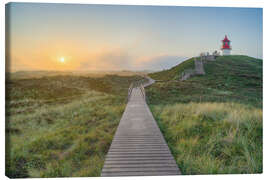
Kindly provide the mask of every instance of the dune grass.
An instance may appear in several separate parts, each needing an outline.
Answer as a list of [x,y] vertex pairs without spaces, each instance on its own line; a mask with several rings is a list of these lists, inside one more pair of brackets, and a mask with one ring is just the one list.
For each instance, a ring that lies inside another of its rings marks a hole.
[[[226,56],[217,58],[217,60],[204,64],[206,75],[202,76],[195,76],[185,81],[169,81],[173,79],[168,79],[165,81],[158,82],[147,88],[148,99],[151,104],[169,104],[181,102],[181,103],[198,102],[232,102],[248,104],[253,106],[262,108],[262,83],[263,85],[262,76],[262,60],[257,59],[246,56]],[[178,73],[174,72],[176,68],[181,69],[187,66],[182,63],[179,65],[172,68],[172,74],[176,76]],[[162,75],[163,71],[149,75],[158,80]]]
[[148,75],[152,78],[157,80],[166,81],[173,80],[177,80],[179,79],[182,72],[187,69],[193,69],[195,65],[194,66],[194,62],[195,58],[191,58],[182,62],[178,65],[166,70],[161,71],[153,73],[149,73]]
[[116,76],[107,76],[100,78],[81,77],[69,76],[54,76],[29,79],[7,80],[6,85],[7,90],[6,103],[6,175],[13,178],[32,177],[70,177],[99,176],[104,162],[105,156],[109,148],[114,134],[125,107],[127,90],[131,82],[141,79],[141,77],[135,76],[124,77]]
[[152,106],[151,109],[179,166],[183,174],[213,174],[258,173],[262,173],[262,110],[260,109],[247,107],[243,105],[234,103],[191,103],[187,104],[161,105]]
[[206,75],[202,76],[195,76],[185,81],[175,81],[179,74],[177,70],[182,70],[186,68],[186,64],[181,64],[168,70],[150,74],[152,78],[163,81],[158,82],[146,88],[147,100],[151,110],[160,127],[171,150],[183,174],[211,174],[234,173],[262,173],[262,60],[257,59],[245,56],[225,56],[219,58],[215,61],[204,64]]
[[[229,56],[222,56],[218,57],[216,61],[209,62],[204,66],[206,71],[208,71],[207,75],[211,76],[211,72],[219,73],[215,77],[223,79],[224,77],[222,76],[233,75],[234,79],[229,79],[229,77],[228,76],[228,80],[235,80],[239,79],[236,77],[249,77],[254,80],[257,80],[261,78],[262,74],[262,60],[247,56],[241,55],[233,55]],[[194,57],[184,61],[177,65],[167,70],[151,73],[147,74],[153,79],[158,80],[165,81],[180,80],[182,72],[187,69],[194,69],[195,65],[194,61],[195,59]],[[239,75],[240,76],[235,76],[235,75]],[[220,81],[216,81],[217,83]],[[199,58],[201,57],[196,57]]]

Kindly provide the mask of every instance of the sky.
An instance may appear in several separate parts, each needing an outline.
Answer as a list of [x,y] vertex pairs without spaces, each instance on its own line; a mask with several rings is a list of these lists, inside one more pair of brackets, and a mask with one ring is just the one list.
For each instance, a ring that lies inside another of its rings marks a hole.
[[202,52],[212,52],[221,48],[221,41],[226,34],[231,41],[232,54],[242,54],[262,59],[262,8],[191,7],[171,6],[143,6],[67,4],[32,3],[10,3],[7,7],[6,15],[8,26],[7,34],[8,44],[7,48],[8,71],[35,70],[58,70],[63,71],[67,70],[80,71],[135,70],[163,70],[178,64],[190,57],[197,56]]

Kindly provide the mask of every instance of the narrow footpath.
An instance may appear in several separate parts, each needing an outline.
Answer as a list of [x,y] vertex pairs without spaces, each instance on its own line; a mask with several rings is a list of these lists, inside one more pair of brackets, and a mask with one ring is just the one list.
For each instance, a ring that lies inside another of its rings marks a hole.
[[[155,120],[144,98],[144,93],[140,87],[135,87],[132,91],[130,98],[122,117],[105,160],[105,163],[102,170],[101,176],[140,176],[175,175],[181,174],[179,169]],[[143,85],[145,87],[155,82],[149,78],[149,82]]]

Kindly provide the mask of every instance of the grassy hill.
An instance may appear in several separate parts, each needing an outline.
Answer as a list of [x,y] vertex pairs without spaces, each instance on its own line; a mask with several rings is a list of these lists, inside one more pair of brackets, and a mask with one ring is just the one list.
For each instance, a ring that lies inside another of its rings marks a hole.
[[148,103],[154,115],[183,174],[249,173],[262,173],[262,60],[246,56],[221,56],[215,61],[204,64],[206,75],[202,76],[195,76],[185,81],[170,81],[173,80],[178,80],[182,71],[194,67],[194,57],[168,70],[149,74],[153,79],[162,80],[146,88],[147,97]]
[[125,107],[128,88],[131,82],[143,79],[139,76],[131,76],[105,75],[101,77],[91,77],[67,75],[46,76],[33,78],[33,74],[29,73],[31,78],[17,78],[6,79],[6,175],[13,178],[34,177],[62,177],[99,176],[108,150],[114,134]]
[[152,78],[158,80],[162,80],[166,81],[171,80],[177,80],[179,79],[182,72],[186,69],[194,68],[194,58],[190,58],[192,59],[189,59],[176,66],[172,67],[171,69],[165,70],[158,72],[147,74]]
[[163,104],[177,102],[185,103],[190,102],[244,102],[257,107],[262,107],[262,60],[261,60],[246,56],[221,56],[215,61],[204,64],[206,75],[202,76],[196,76],[191,78],[186,81],[181,82],[169,81],[172,80],[179,80],[181,72],[188,68],[194,68],[194,57],[168,70],[150,74],[149,76],[157,80],[164,80],[161,82],[156,83],[149,88],[148,87],[149,102],[154,103]]

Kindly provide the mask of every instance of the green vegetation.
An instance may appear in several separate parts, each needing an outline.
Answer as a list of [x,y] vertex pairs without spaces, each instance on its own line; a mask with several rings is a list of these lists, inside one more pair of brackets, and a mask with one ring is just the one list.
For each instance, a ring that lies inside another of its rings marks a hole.
[[164,106],[160,105],[152,106],[151,109],[162,131],[175,158],[177,163],[183,174],[205,174],[236,173],[262,173],[262,111],[256,108],[252,109],[241,104],[231,103],[195,103],[179,104],[167,105]]
[[[218,57],[216,61],[211,61],[204,65],[206,75],[202,76],[195,76],[185,81],[167,81],[157,82],[147,89],[148,96],[150,104],[169,104],[181,102],[181,103],[198,102],[235,102],[247,104],[257,107],[262,107],[262,60],[260,60],[245,56],[228,56],[226,57]],[[160,79],[154,77],[162,77],[162,72],[164,71],[149,75],[154,79]],[[177,76],[179,73],[174,72],[176,68],[172,67],[173,73],[166,72],[169,74]],[[180,63],[177,68],[183,70]],[[190,63],[190,60],[186,61]],[[163,79],[167,79],[164,76]]]
[[32,177],[58,177],[81,176],[99,176],[104,162],[105,156],[109,148],[114,134],[125,107],[127,92],[129,86],[131,82],[142,79],[140,76],[127,76],[107,75],[99,78],[65,75],[52,76],[23,79],[6,79],[6,140],[7,144],[6,153],[6,175],[13,178]]
[[[44,77],[44,72],[34,74],[21,72],[14,75],[9,74],[6,83],[6,175],[13,178],[24,177],[50,177],[99,176],[104,162],[105,157],[120,119],[124,110],[128,88],[131,82],[143,79],[133,74],[128,76],[123,75],[99,75],[92,76],[88,75],[52,74]],[[183,82],[177,81],[183,71],[194,67],[194,58],[188,60],[169,70],[149,74],[153,79],[162,80],[146,88],[147,100],[154,115],[183,174],[250,173],[262,173],[262,60],[255,59],[247,56],[228,56],[220,57],[215,61],[205,64],[206,76],[195,76]]]
[[179,79],[182,72],[187,69],[193,69],[194,67],[194,57],[183,62],[178,65],[171,68],[172,69],[165,70],[158,72],[154,73],[150,73],[149,76],[154,79],[159,80],[169,81],[170,80],[177,80]]
[[[181,170],[183,174],[203,174],[236,173],[262,173],[262,60],[260,60],[245,56],[225,56],[217,58],[217,60],[204,65],[206,73],[204,76],[195,76],[185,81],[175,81],[175,79],[179,79],[179,74],[176,69],[183,71],[184,67],[181,64],[171,69],[172,72],[166,71],[158,72],[150,75],[153,79],[165,80],[152,85],[146,89],[147,96],[150,107]],[[174,81],[167,81],[172,78]]]
[[66,76],[71,76],[69,75],[75,76],[96,78],[99,77],[103,77],[107,75],[112,75],[123,76],[127,77],[128,76],[135,76],[139,74],[141,75],[143,74],[147,74],[147,71],[143,71],[137,72],[122,70],[124,71],[47,71],[43,70],[45,71],[19,71],[11,73],[10,72],[6,72],[6,76],[9,76],[9,79],[23,79],[38,78],[56,76],[61,76],[59,75]]

